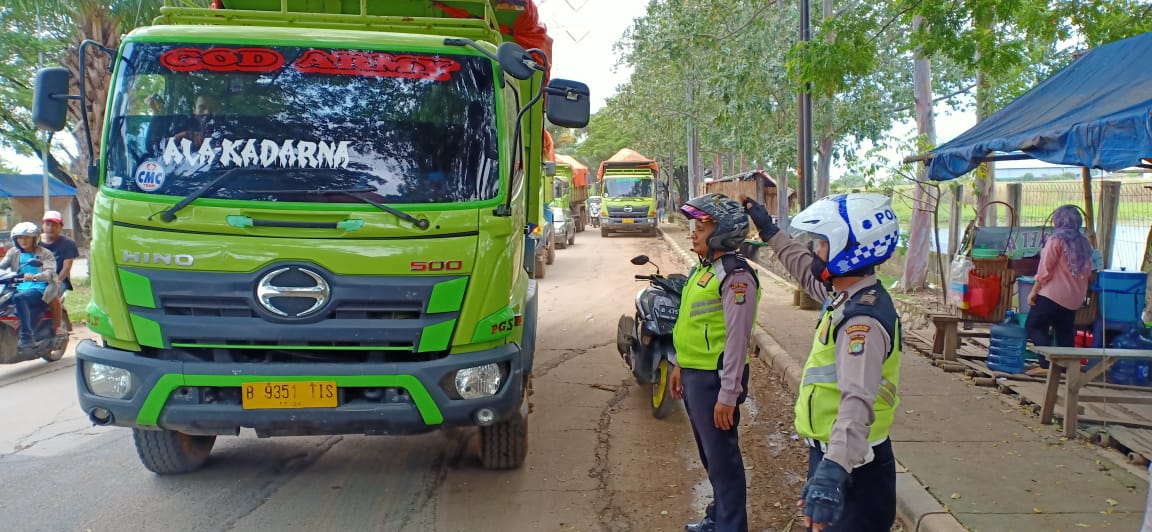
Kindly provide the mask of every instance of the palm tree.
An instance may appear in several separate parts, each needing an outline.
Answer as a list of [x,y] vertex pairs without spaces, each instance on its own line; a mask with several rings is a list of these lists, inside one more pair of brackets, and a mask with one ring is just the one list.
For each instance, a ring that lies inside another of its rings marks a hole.
[[[82,72],[78,54],[81,43],[89,39],[107,49],[118,50],[121,36],[135,28],[150,23],[157,15],[162,4],[159,0],[9,0],[9,8],[25,21],[40,20],[63,22],[66,27],[50,27],[42,34],[45,39],[58,39],[65,45],[57,61],[71,72],[73,83],[72,94],[78,94],[80,80],[84,81],[87,101],[83,102],[92,136],[94,153],[100,153],[100,134],[103,130],[104,113],[111,80],[109,72],[112,58],[93,48],[86,49],[86,64]],[[85,178],[89,160],[81,104],[74,101],[69,110],[73,126],[70,132],[81,148],[75,158],[70,161],[70,171],[52,172],[65,181],[76,186],[79,206],[77,240],[87,243],[91,212],[96,190]],[[206,7],[210,0],[180,0],[182,5]]]

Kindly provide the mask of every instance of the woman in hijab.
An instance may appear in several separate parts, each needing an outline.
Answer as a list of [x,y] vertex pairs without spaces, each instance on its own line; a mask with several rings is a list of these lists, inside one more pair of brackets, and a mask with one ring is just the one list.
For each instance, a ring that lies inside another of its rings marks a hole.
[[[1025,325],[1029,340],[1039,346],[1073,347],[1075,338],[1075,314],[1085,301],[1093,266],[1093,250],[1088,238],[1081,233],[1083,219],[1078,208],[1073,205],[1063,205],[1054,212],[1052,218],[1054,233],[1049,236],[1040,254],[1040,262],[1028,303],[1031,307]],[[1039,359],[1041,368],[1028,371],[1032,375],[1044,375],[1049,365],[1045,357]]]

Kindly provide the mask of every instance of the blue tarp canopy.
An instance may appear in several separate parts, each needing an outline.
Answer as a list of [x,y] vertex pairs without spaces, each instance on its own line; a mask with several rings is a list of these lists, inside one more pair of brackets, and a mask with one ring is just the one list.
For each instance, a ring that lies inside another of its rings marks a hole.
[[1035,159],[1057,164],[1066,164],[1113,171],[1141,164],[1141,157],[1152,157],[1152,71],[1148,66],[1152,53],[1152,33],[1147,33],[1093,49],[961,135],[929,152],[929,178],[939,181],[954,179],[974,169],[994,152],[1021,152]]
[[[43,197],[43,179],[42,174],[0,174],[0,197],[16,198],[35,197]],[[48,181],[50,197],[75,196],[76,190],[75,188],[65,184],[54,178],[50,177]]]

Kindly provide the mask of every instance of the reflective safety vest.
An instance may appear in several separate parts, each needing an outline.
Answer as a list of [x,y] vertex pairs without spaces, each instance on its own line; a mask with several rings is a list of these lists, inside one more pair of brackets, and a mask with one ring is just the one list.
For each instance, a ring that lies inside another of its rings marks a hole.
[[706,370],[718,370],[720,366],[726,338],[726,325],[723,311],[721,287],[728,272],[743,269],[751,273],[757,285],[744,288],[749,291],[755,290],[755,296],[748,303],[757,305],[760,298],[759,282],[756,273],[743,257],[729,252],[708,265],[697,265],[691,273],[682,292],[678,318],[673,328],[673,341],[676,352],[677,365],[683,368]]
[[805,365],[795,410],[795,429],[800,436],[821,442],[829,442],[833,425],[837,419],[841,398],[837,380],[835,338],[841,324],[855,316],[868,316],[877,320],[888,334],[893,346],[883,365],[880,387],[873,405],[874,418],[868,437],[869,442],[875,443],[887,439],[899,401],[898,388],[900,362],[902,347],[900,320],[889,294],[879,284],[859,291],[845,303],[842,315],[837,320],[836,309],[831,305],[826,305],[816,331],[811,352]]

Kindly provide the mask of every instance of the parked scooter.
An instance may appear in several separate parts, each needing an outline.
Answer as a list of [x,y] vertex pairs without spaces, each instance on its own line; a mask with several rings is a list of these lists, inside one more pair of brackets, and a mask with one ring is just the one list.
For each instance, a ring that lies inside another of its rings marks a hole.
[[[0,272],[0,336],[0,364],[11,364],[40,358],[47,362],[59,361],[65,353],[69,340],[67,335],[57,337],[50,311],[45,312],[34,328],[33,344],[23,349],[18,349],[20,322],[16,315],[13,297],[16,293],[16,285],[22,280],[17,272]],[[28,263],[35,268],[43,265],[39,260],[34,259]]]
[[622,315],[618,321],[617,344],[618,350],[631,370],[638,384],[650,386],[652,414],[657,418],[664,418],[671,412],[676,402],[672,399],[669,379],[672,368],[671,357],[675,352],[671,334],[679,312],[681,294],[688,277],[681,274],[673,274],[666,277],[659,274],[659,267],[651,262],[645,254],[631,258],[632,265],[654,264],[656,273],[649,275],[635,275],[635,279],[648,281],[649,285],[640,291],[635,298],[635,312],[633,316]]

